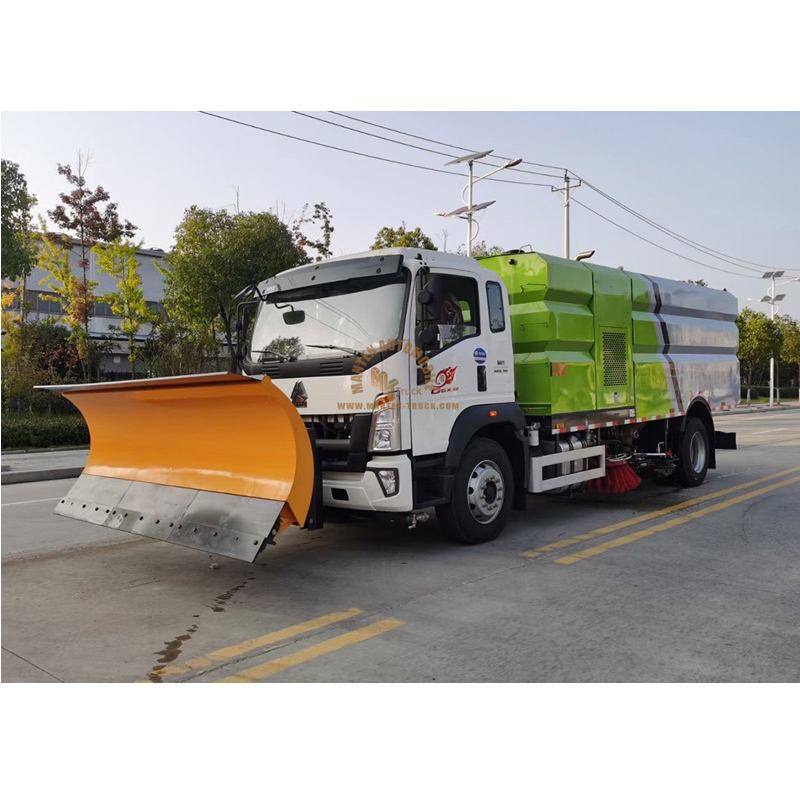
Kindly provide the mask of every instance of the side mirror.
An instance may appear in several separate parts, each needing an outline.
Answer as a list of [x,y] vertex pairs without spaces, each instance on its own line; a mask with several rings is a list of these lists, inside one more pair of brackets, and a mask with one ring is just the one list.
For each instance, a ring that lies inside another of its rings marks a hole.
[[305,319],[305,310],[293,310],[284,312],[283,317],[285,324],[290,325],[294,325],[302,323]]

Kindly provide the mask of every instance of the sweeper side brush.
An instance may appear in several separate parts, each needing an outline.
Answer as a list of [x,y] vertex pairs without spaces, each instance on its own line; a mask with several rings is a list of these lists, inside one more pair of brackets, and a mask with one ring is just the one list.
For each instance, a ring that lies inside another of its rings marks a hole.
[[54,511],[60,515],[248,561],[254,560],[267,542],[291,524],[305,525],[314,491],[314,461],[312,445],[302,419],[288,398],[266,378],[258,380],[232,372],[193,376],[113,382],[86,385],[37,387],[60,392],[81,410],[90,430],[91,450],[84,472]]
[[629,465],[625,459],[620,460],[606,460],[606,475],[587,482],[585,490],[589,492],[614,494],[630,492],[641,484],[641,478]]

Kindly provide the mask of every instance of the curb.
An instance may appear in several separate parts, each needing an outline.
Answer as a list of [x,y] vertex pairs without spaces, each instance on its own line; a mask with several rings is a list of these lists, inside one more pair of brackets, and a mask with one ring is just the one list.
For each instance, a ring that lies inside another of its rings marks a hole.
[[721,412],[717,412],[712,415],[716,417],[720,416],[735,415],[758,413],[769,413],[779,411],[785,411],[798,410],[799,406],[795,404],[790,405],[782,404],[771,407],[767,406],[763,407],[743,407]]
[[7,472],[2,473],[0,480],[1,485],[35,482],[79,477],[83,471],[83,467],[63,467],[46,470]]

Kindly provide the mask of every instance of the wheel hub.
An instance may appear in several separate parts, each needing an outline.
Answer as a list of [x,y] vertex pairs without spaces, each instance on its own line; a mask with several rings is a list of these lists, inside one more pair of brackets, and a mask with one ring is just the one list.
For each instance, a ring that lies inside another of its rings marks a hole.
[[498,516],[503,505],[505,487],[503,477],[497,465],[493,461],[483,460],[475,467],[470,476],[467,487],[467,494],[468,506],[473,517],[482,524],[487,524],[491,522]]
[[701,473],[705,467],[707,456],[707,451],[705,439],[700,432],[695,432],[690,441],[689,453],[690,455],[690,462],[695,473]]

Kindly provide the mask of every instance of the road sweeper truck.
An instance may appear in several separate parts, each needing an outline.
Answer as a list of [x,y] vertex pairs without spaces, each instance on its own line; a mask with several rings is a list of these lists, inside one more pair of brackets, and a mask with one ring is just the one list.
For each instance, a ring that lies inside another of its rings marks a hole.
[[728,292],[533,252],[514,251],[481,260],[412,248],[391,248],[304,265],[243,290],[239,310],[239,368],[237,372],[53,387],[80,408],[90,428],[91,450],[85,471],[55,510],[58,514],[251,562],[289,526],[321,528],[327,508],[407,517],[411,525],[423,510],[434,508],[441,527],[459,542],[474,544],[497,538],[514,508],[524,513],[527,494],[578,491],[620,492],[635,488],[643,475],[695,488],[715,466],[716,448],[736,446],[733,437],[716,432],[712,412],[733,406],[739,399],[737,301]]

